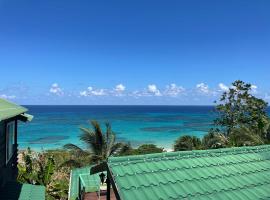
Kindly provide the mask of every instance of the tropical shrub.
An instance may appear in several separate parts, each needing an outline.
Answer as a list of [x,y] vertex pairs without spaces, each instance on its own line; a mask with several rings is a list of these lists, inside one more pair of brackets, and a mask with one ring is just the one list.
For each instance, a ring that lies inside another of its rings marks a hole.
[[260,145],[264,143],[263,139],[257,134],[251,131],[249,128],[245,127],[239,127],[241,128],[236,128],[231,131],[229,138],[229,142],[230,146],[249,146]]
[[153,144],[144,144],[140,146],[136,149],[134,149],[134,153],[138,155],[144,154],[159,153],[163,152],[165,150],[162,148],[160,148]]
[[182,136],[175,141],[174,147],[174,151],[184,151],[188,150],[201,149],[201,141],[198,137],[194,136],[185,135],[183,136]]
[[46,188],[46,199],[50,200],[51,199],[67,199],[68,191],[68,180],[69,174],[65,171],[61,171],[61,169],[56,170],[56,164],[53,155],[42,152],[43,153],[33,152],[29,148],[21,154],[21,159],[18,165],[18,169],[19,171],[17,179],[19,183],[27,183],[37,185],[44,185]]
[[227,146],[228,142],[226,137],[217,129],[210,129],[209,133],[205,135],[204,136],[202,140],[202,145],[204,149],[212,149],[223,148]]

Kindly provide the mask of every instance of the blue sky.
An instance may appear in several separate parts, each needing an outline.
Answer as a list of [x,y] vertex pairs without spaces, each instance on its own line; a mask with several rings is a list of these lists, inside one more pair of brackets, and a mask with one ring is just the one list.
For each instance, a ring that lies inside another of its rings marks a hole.
[[171,105],[204,104],[212,104],[227,87],[237,78],[254,84],[254,94],[269,101],[270,97],[270,1],[263,0],[255,1],[244,0],[232,1],[201,0],[149,1],[145,0],[115,1],[59,1],[52,0],[44,1],[30,0],[24,1],[0,0],[0,69],[1,73],[0,96],[22,104],[167,104]]

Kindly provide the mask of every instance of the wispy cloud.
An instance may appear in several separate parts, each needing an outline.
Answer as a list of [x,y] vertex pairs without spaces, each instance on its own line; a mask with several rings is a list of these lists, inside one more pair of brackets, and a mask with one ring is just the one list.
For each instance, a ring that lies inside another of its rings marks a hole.
[[257,89],[259,88],[255,85],[251,85],[251,92],[254,94],[258,93]]
[[229,91],[229,87],[227,86],[223,83],[219,83],[219,85],[218,86],[220,91],[224,92]]
[[10,95],[2,94],[1,93],[0,98],[11,100],[16,98],[16,96],[14,95]]
[[88,89],[80,92],[80,96],[86,97],[89,96],[103,96],[107,95],[106,90],[104,89],[95,89],[91,86],[90,86],[87,88]]
[[61,87],[57,84],[59,83],[53,83],[51,86],[50,90],[49,91],[50,93],[56,95],[60,96],[64,94],[63,90],[61,89],[63,88],[59,88]]
[[171,96],[175,97],[181,94],[185,91],[185,88],[181,86],[178,86],[174,83],[171,84],[166,86],[166,88],[164,92],[164,95],[167,96]]
[[201,92],[199,93],[209,94],[210,93],[209,86],[207,84],[203,83],[200,83],[196,85],[197,91]]

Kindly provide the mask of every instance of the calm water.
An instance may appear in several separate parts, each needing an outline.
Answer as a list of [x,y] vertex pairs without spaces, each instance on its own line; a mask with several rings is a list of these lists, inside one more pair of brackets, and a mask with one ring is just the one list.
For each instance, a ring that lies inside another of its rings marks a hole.
[[29,146],[34,149],[51,149],[60,148],[65,144],[70,142],[84,147],[78,138],[80,133],[79,126],[89,126],[88,120],[96,119],[102,123],[108,121],[111,123],[112,127],[116,134],[119,141],[130,142],[134,147],[144,143],[152,143],[165,148],[171,148],[175,139],[184,134],[195,135],[201,137],[211,128],[214,117],[215,119],[214,108],[210,106],[26,106],[29,110],[30,114],[34,115],[33,121],[29,123],[20,123],[19,130],[19,148],[23,149]]

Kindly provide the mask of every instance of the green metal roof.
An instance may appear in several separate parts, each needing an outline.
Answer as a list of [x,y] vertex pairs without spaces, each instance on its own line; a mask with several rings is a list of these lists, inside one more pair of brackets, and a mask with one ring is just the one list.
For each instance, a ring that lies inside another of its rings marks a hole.
[[23,107],[10,102],[6,100],[0,98],[0,121],[22,114],[28,111],[27,109]]
[[0,188],[0,199],[7,200],[45,200],[45,187],[43,186],[34,185],[26,184],[21,184],[14,182],[9,182],[2,188]]
[[100,181],[99,174],[90,175],[91,165],[90,167],[78,168],[71,171],[70,179],[69,200],[75,200],[78,198],[79,194],[79,184],[81,184],[81,188],[85,187],[85,192],[94,192],[99,190],[100,185]]
[[120,196],[122,200],[153,199],[216,199],[232,199],[245,200],[250,199],[254,200],[259,199],[270,199],[270,145],[250,147],[231,148],[211,150],[204,150],[176,152],[153,154],[137,156],[119,157],[110,157],[108,163],[110,169]]

